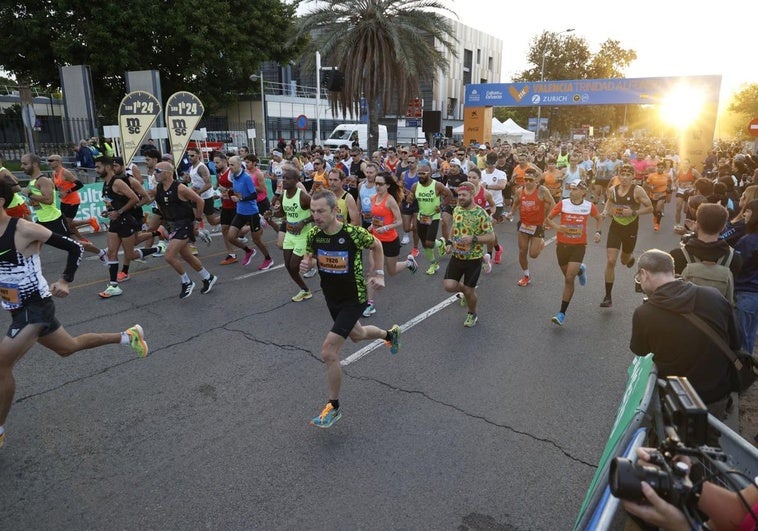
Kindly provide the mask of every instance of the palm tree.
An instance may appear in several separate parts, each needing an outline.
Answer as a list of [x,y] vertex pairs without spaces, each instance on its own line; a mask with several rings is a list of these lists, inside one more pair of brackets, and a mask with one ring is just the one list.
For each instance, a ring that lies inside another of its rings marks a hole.
[[[336,66],[344,75],[343,91],[330,93],[331,110],[340,109],[344,114],[359,115],[361,97],[365,98],[369,117],[369,152],[377,149],[379,108],[386,114],[404,115],[408,101],[419,95],[420,80],[433,80],[438,70],[446,72],[449,66],[442,51],[447,50],[456,57],[454,29],[449,19],[443,16],[442,12],[455,13],[436,0],[306,0],[305,4],[316,4],[312,10],[304,14],[298,21],[298,38],[309,34],[327,63]],[[441,45],[443,50],[437,50],[436,44]]]

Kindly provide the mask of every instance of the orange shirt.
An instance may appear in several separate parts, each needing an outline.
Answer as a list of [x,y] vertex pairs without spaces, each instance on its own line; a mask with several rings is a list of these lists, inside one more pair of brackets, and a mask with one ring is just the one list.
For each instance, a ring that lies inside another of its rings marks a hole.
[[521,190],[519,204],[519,213],[520,219],[523,225],[531,225],[542,226],[545,221],[545,203],[539,196],[539,186],[531,193],[527,193],[524,187]]
[[74,205],[78,205],[82,202],[78,191],[71,191],[76,186],[75,182],[65,180],[63,176],[64,172],[64,168],[61,168],[53,174],[53,181],[54,185],[59,192],[67,192],[64,198],[63,195],[60,200],[62,204]]
[[562,189],[562,181],[561,174],[560,170],[555,169],[554,171],[548,170],[543,174],[544,180],[544,185],[550,192],[554,197],[560,196]]
[[512,182],[518,186],[522,186],[524,183],[524,178],[525,172],[529,167],[528,165],[523,167],[519,164],[513,168]]
[[[389,197],[388,193],[383,200],[379,201],[378,196],[374,195],[372,199],[371,213],[372,215],[372,225],[374,229],[395,223],[394,216],[391,209],[386,204]],[[391,242],[398,238],[397,230],[394,228],[385,232],[372,231],[374,235],[379,241],[386,242]]]
[[651,190],[651,194],[658,196],[661,194],[665,194],[667,190],[669,178],[667,174],[656,173],[652,173],[647,176],[646,183],[650,190]]

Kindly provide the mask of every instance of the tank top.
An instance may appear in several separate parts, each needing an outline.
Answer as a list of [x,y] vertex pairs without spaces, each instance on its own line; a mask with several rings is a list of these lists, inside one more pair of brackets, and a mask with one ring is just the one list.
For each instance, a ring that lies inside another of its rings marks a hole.
[[409,170],[405,170],[403,174],[403,179],[404,187],[406,191],[410,191],[414,184],[418,183],[419,179],[418,175],[411,176]]
[[569,198],[570,194],[570,184],[581,181],[581,170],[579,166],[578,166],[572,171],[569,165],[566,169],[566,171],[563,183],[563,187],[562,196],[564,199]]
[[345,197],[348,195],[348,191],[343,191],[341,196],[337,200],[338,211],[337,218],[340,223],[348,223],[352,220],[349,219],[349,213]]
[[[289,198],[285,190],[282,196],[282,205],[286,218],[286,224],[287,232],[291,232],[295,225],[311,216],[310,211],[302,208],[300,201],[300,196],[302,192],[301,188],[296,188],[296,191],[293,197]],[[300,231],[299,235],[305,235],[310,224],[308,224]]]
[[268,191],[262,171],[257,167],[252,176],[254,186],[256,186],[256,191],[258,186],[262,184],[263,192],[257,192],[257,202],[261,203],[262,202],[267,199]]
[[[56,220],[61,216],[61,212],[56,205],[57,201],[57,192],[55,188],[53,188],[53,200],[51,204],[47,204],[39,203],[39,207],[36,207],[35,213],[36,217],[39,222],[48,222]],[[29,182],[29,189],[31,193],[40,194],[42,193],[36,185],[38,179],[34,179]]]
[[436,181],[432,180],[428,185],[422,185],[419,181],[416,185],[415,199],[417,200],[419,207],[418,217],[419,223],[427,225],[435,220],[439,220],[441,216],[438,208],[441,204],[440,198],[436,193]]
[[527,193],[525,188],[521,188],[519,213],[522,226],[526,225],[543,226],[545,218],[545,208],[544,201],[539,198],[539,186],[531,193]]
[[363,220],[367,222],[371,221],[372,200],[376,193],[376,185],[368,187],[368,182],[364,182],[359,190],[359,194],[361,213]]
[[483,186],[480,186],[478,192],[473,198],[473,202],[477,205],[488,211],[488,206],[486,198],[486,192]]
[[[128,203],[129,199],[125,196],[114,191],[113,186],[114,182],[120,178],[114,175],[109,181],[104,181],[103,183],[102,196],[108,210],[117,210],[121,209]],[[128,178],[124,175],[120,180],[125,180],[126,184],[129,185]]]
[[[614,205],[612,211],[613,220],[619,224],[624,225],[628,225],[635,221],[638,218],[637,211],[640,207],[634,198],[634,192],[637,185],[631,185],[629,189],[625,195],[620,196],[618,190],[620,185],[612,187],[612,201]],[[621,216],[620,213],[626,207],[631,208],[634,212],[632,216]]]
[[[205,182],[202,177],[199,173],[199,168],[202,166],[207,168],[202,162],[192,166],[189,171],[191,184],[193,188],[201,189],[205,186]],[[208,199],[213,197],[214,192],[212,187],[198,195],[203,199]]]
[[[222,187],[232,193],[233,193],[233,184],[230,178],[231,173],[231,169],[227,167],[223,172],[219,173],[218,178],[218,185]],[[234,201],[227,197],[222,196],[221,202],[221,206],[223,209],[234,210],[236,211],[236,204]]]
[[61,198],[61,204],[78,205],[82,202],[78,191],[70,191],[77,185],[73,182],[67,181],[63,176],[65,170],[61,167],[59,170],[53,174],[53,181],[54,185],[58,191],[63,191],[68,192],[66,196]]
[[39,254],[33,254],[27,258],[15,248],[15,235],[18,218],[10,218],[6,230],[0,237],[0,301],[5,310],[14,310],[22,308],[30,301],[51,297],[46,279],[42,273]]
[[156,202],[164,218],[169,221],[182,221],[193,220],[195,216],[193,207],[193,203],[181,199],[178,192],[179,181],[174,180],[168,190],[164,190],[163,186],[159,184],[156,189]]
[[[371,207],[372,221],[372,226],[376,229],[386,225],[390,225],[395,223],[393,211],[386,205],[389,195],[388,193],[381,201],[376,194],[372,199]],[[394,227],[390,230],[385,232],[378,232],[375,230],[373,234],[380,242],[391,242],[399,238],[397,231]]]
[[524,182],[524,177],[526,169],[530,166],[522,167],[520,164],[515,166],[512,173],[513,177],[513,183],[518,186],[523,186]]
[[[11,201],[9,205],[6,206],[6,210],[17,206],[25,202],[24,198],[19,192],[15,192]],[[4,166],[0,166],[0,174],[2,174],[3,170],[7,170]],[[13,183],[8,183],[11,184]]]
[[550,192],[554,197],[561,194],[561,190],[562,184],[561,179],[559,179],[560,175],[561,175],[559,171],[552,171],[548,170],[543,174],[544,180],[544,185]]

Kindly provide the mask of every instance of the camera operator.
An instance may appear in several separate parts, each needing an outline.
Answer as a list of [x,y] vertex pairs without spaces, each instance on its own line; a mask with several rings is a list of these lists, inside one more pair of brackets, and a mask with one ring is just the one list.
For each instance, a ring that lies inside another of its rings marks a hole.
[[[726,225],[728,218],[728,210],[720,204],[710,203],[704,203],[697,207],[696,219],[694,227],[695,236],[688,238],[683,238],[685,247],[690,256],[698,260],[706,262],[717,262],[721,259],[728,256],[732,250],[728,243],[719,237]],[[687,261],[681,248],[676,248],[670,252],[675,264],[675,273],[679,276],[687,265]],[[734,253],[729,267],[735,278],[742,268],[742,258],[738,253]]]
[[[749,486],[736,493],[707,481],[702,484],[702,490],[696,507],[708,516],[710,527],[719,531],[745,529],[755,529],[757,523],[742,502],[743,498],[754,513],[758,512],[758,489],[755,484]],[[661,498],[649,484],[642,481],[642,492],[648,503],[622,500],[622,505],[628,513],[662,529],[668,531],[689,531],[691,527],[683,512],[678,508]],[[640,463],[650,464],[650,449],[638,448],[637,455]]]
[[720,419],[725,419],[731,386],[732,364],[712,341],[682,314],[694,313],[705,321],[733,348],[738,348],[741,343],[731,305],[716,289],[696,285],[676,278],[674,271],[674,260],[671,255],[661,250],[654,249],[645,252],[640,256],[635,280],[649,298],[647,302],[636,309],[633,318],[630,348],[636,355],[644,356],[652,352],[661,378],[671,375],[687,377],[712,414]]

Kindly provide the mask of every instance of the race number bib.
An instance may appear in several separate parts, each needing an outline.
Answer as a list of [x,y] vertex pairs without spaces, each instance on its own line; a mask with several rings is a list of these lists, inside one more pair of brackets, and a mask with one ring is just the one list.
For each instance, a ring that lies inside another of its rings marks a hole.
[[566,229],[564,234],[569,238],[581,238],[583,231],[583,225],[567,225]]
[[458,239],[454,239],[452,244],[454,254],[463,255],[468,255],[471,253],[472,247],[471,243],[465,243]]
[[13,308],[17,308],[21,307],[21,303],[20,299],[19,288],[17,284],[9,283],[0,283],[0,299],[8,306]]
[[290,234],[297,235],[299,235],[301,231],[301,227],[299,227],[299,222],[292,223],[290,222],[286,222],[286,232]]
[[527,225],[522,223],[519,228],[519,231],[526,234],[530,235],[534,235],[535,234],[537,229],[537,225]]
[[319,249],[317,255],[318,270],[321,272],[332,274],[347,274],[349,270],[348,262],[349,258],[349,253],[346,251],[329,251]]
[[384,217],[382,216],[374,216],[370,219],[372,220],[372,225],[377,228],[384,226]]

